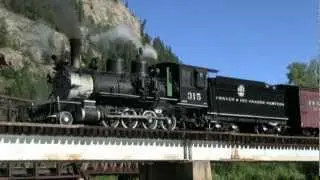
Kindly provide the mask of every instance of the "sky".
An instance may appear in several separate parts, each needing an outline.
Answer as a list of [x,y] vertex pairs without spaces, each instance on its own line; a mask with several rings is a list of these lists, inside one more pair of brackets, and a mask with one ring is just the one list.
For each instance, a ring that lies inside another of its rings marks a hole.
[[218,75],[263,81],[273,84],[278,83],[287,83],[287,66],[294,61],[307,62],[312,58],[317,56],[319,47],[317,41],[319,38],[320,27],[317,23],[317,0],[218,0],[204,0],[200,1],[182,0],[129,0],[129,8],[141,19],[147,19],[146,30],[153,37],[158,36],[168,44],[183,63],[217,69],[219,70]]

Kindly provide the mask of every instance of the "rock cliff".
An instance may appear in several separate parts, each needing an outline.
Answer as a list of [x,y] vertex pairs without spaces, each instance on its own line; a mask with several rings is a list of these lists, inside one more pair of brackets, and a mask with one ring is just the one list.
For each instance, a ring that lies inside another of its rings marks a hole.
[[[53,7],[62,2],[64,8],[68,11],[65,3],[60,0],[0,0],[0,28],[2,40],[0,44],[0,52],[5,55],[7,62],[12,64],[15,69],[22,68],[25,62],[29,62],[32,67],[37,67],[37,70],[46,72],[51,65],[50,60],[51,54],[60,54],[65,50],[69,50],[68,38],[69,34],[63,31],[65,29],[57,27],[58,23],[53,20],[56,18],[69,18],[71,14],[63,14],[64,12],[55,17]],[[122,24],[128,26],[133,33],[138,37],[140,36],[140,21],[124,6],[122,2],[113,0],[76,0],[72,5],[76,13],[78,22],[73,22],[79,24],[80,30],[80,36],[83,40],[84,45],[82,48],[83,53],[99,56],[101,52],[95,48],[94,50],[91,45],[90,38],[98,29],[103,32],[108,29]],[[56,4],[51,2],[57,2]],[[73,26],[69,24],[67,26]]]
[[0,59],[0,94],[4,94],[32,98],[41,94],[46,97],[50,88],[46,85],[46,74],[52,72],[53,63],[51,59],[51,54],[62,55],[70,49],[68,38],[76,37],[82,39],[82,43],[83,65],[85,62],[86,57],[101,57],[106,49],[110,48],[110,39],[117,37],[123,40],[130,40],[136,45],[141,46],[140,37],[140,33],[141,23],[127,7],[120,0],[0,0],[0,53],[4,55],[5,59]]
[[70,56],[69,38],[80,38],[82,42],[81,52],[82,58],[81,66],[87,66],[90,62],[92,58],[98,58],[99,70],[105,70],[107,60],[116,56],[124,59],[126,64],[125,67],[130,69],[130,61],[136,57],[138,48],[143,48],[143,56],[148,58],[150,63],[158,61],[169,61],[180,62],[178,58],[164,42],[159,37],[151,38],[144,30],[146,21],[141,22],[129,9],[126,4],[118,0],[0,0],[0,84],[0,94],[4,94],[26,98],[39,99],[47,98],[51,90],[50,85],[46,83],[46,75],[53,72],[53,68],[54,63],[51,57],[53,54],[60,57]]

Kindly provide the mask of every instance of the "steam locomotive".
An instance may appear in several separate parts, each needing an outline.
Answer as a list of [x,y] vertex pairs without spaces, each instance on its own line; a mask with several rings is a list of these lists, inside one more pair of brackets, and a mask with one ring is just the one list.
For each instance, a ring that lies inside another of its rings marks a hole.
[[75,124],[98,125],[114,128],[120,127],[127,128],[134,128],[141,127],[147,129],[153,129],[160,128],[171,131],[176,129],[199,130],[243,132],[269,133],[280,134],[291,132],[296,134],[301,132],[299,109],[299,88],[295,86],[283,85],[269,85],[263,82],[254,81],[220,76],[216,76],[218,70],[175,63],[165,62],[149,65],[147,60],[143,57],[143,52],[139,51],[137,58],[131,65],[131,71],[124,71],[124,60],[120,58],[107,60],[107,72],[98,72],[94,66],[88,69],[80,68],[81,39],[70,39],[71,55],[71,62],[65,61],[57,62],[55,68],[56,72],[53,78],[49,78],[49,82],[52,83],[54,98],[47,102],[35,105],[29,110],[29,115],[32,122],[59,123],[65,125]]

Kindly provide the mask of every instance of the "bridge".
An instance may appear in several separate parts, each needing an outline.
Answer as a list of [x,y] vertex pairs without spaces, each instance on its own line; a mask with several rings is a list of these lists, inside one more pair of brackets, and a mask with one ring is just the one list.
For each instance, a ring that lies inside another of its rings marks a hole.
[[[172,177],[172,173],[178,175],[172,169],[185,172],[192,172],[191,176],[199,177],[203,177],[211,171],[203,171],[210,168],[210,161],[268,161],[272,162],[279,161],[299,161],[310,162],[319,160],[319,153],[318,138],[274,136],[266,135],[238,134],[205,132],[192,132],[178,131],[172,132],[137,129],[132,130],[128,129],[110,129],[102,127],[87,127],[74,125],[68,126],[64,126],[49,124],[18,123],[0,122],[0,148],[2,152],[0,155],[0,162],[80,162],[84,164],[95,162],[105,170],[105,162],[125,162],[130,164],[121,166],[131,166],[137,169],[135,173],[140,173],[141,179],[174,178],[172,179],[186,178],[186,174]],[[202,171],[202,175],[197,174]]]
[[[199,177],[211,176],[210,161],[260,161],[281,162],[299,161],[310,162],[319,161],[319,138],[279,136],[248,134],[180,131],[168,132],[162,130],[128,129],[110,129],[102,127],[87,127],[79,125],[63,126],[51,124],[40,124],[12,122],[12,117],[18,117],[17,110],[13,105],[6,105],[0,107],[4,109],[6,120],[0,123],[0,167],[7,170],[6,177],[12,176],[14,167],[17,172],[17,163],[33,163],[28,169],[32,169],[32,177],[39,176],[41,163],[55,163],[55,176],[61,179],[64,171],[59,167],[63,164],[71,164],[82,163],[79,171],[84,169],[88,172],[88,166],[91,164],[96,174],[99,168],[102,174],[106,172],[110,164],[114,163],[128,169],[122,171],[126,173],[140,173],[141,179],[175,179],[184,178],[195,179]],[[20,173],[22,168],[27,169],[25,164],[18,167]],[[182,176],[172,170],[184,172]],[[116,171],[114,167],[112,171]]]

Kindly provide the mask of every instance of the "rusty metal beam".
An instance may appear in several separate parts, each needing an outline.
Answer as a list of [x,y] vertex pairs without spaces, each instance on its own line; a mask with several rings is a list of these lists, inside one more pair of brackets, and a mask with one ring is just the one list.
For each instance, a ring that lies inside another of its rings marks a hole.
[[[38,161],[22,162],[9,161],[7,162],[0,162],[0,172],[8,172],[3,174],[0,173],[0,180],[9,178],[12,179],[80,179],[78,178],[88,179],[93,176],[102,175],[108,175],[112,174],[115,175],[127,174],[130,176],[139,174],[139,165],[132,166],[130,170],[121,167],[120,162],[98,162],[91,161],[93,162],[69,161],[71,162],[65,161],[47,162],[43,161],[43,162]],[[111,166],[115,167],[114,169],[106,168],[107,169],[99,168],[91,168],[94,167],[99,167],[96,165],[103,165],[111,167]],[[124,163],[132,163],[130,162],[121,162]]]

